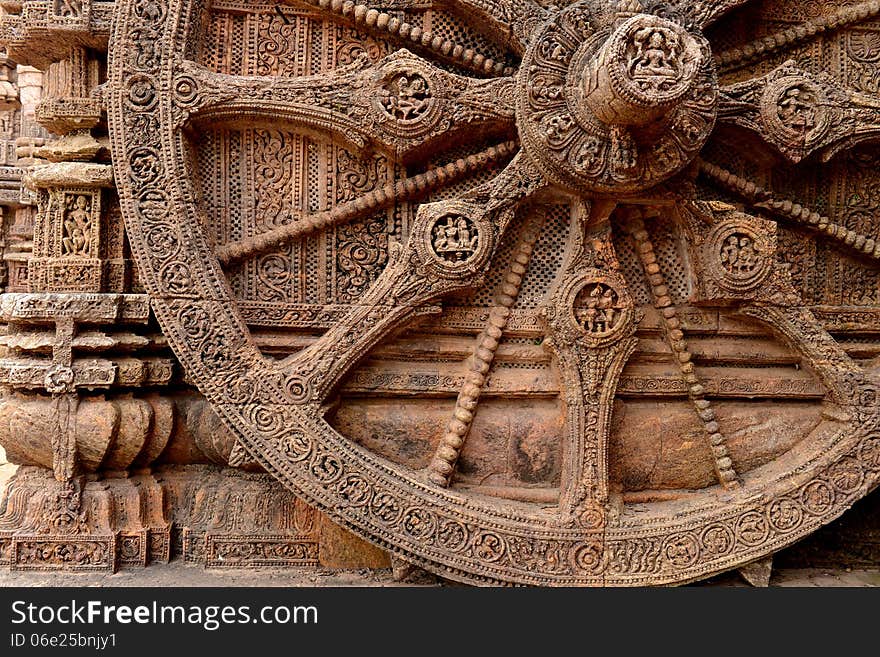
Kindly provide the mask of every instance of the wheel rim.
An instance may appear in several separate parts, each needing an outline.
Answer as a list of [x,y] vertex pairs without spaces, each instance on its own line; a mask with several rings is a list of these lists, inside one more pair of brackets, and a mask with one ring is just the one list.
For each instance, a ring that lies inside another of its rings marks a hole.
[[[446,266],[452,278],[479,277],[521,199],[551,185],[522,152],[497,179],[495,190],[518,188],[517,196],[485,207],[478,192],[451,210],[471,222],[480,251],[448,267],[441,263],[422,277],[432,286],[410,281],[405,256],[426,245],[428,237],[408,251],[402,247],[385,270],[399,273],[386,278],[398,304],[355,310],[337,331],[337,350],[311,361],[304,357],[279,364],[265,359],[250,337],[219,262],[203,230],[187,166],[187,143],[183,128],[195,94],[180,71],[202,8],[195,1],[172,1],[163,12],[149,12],[139,0],[118,2],[111,52],[108,99],[111,140],[124,219],[143,282],[152,297],[154,311],[177,356],[196,385],[250,453],[283,484],[358,535],[434,572],[462,582],[577,585],[629,585],[676,583],[698,579],[766,556],[834,519],[877,484],[880,473],[880,435],[877,431],[876,388],[826,333],[810,327],[809,311],[794,307],[752,309],[744,303],[743,312],[761,317],[820,370],[820,376],[844,412],[824,420],[785,457],[747,474],[736,491],[714,486],[684,502],[656,503],[644,513],[624,512],[612,522],[603,516],[598,523],[572,521],[570,517],[437,486],[422,474],[378,457],[339,434],[323,419],[322,405],[329,387],[395,325],[413,316],[426,300],[440,299],[449,289],[442,274]],[[440,219],[433,205],[423,207],[419,220],[432,231]],[[362,339],[350,333],[356,328],[376,333]],[[155,50],[146,52],[144,34],[155,40]]]

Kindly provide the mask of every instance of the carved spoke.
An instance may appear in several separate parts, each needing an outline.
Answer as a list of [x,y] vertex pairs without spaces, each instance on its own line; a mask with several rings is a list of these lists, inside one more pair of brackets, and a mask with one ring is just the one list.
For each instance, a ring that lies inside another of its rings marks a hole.
[[880,138],[880,97],[870,96],[845,89],[828,76],[817,77],[799,69],[793,61],[789,61],[765,76],[725,87],[719,104],[719,122],[730,123],[750,129],[792,162],[796,163],[817,151],[825,162],[842,150],[863,142]]
[[480,397],[487,383],[498,346],[517,298],[537,240],[546,217],[546,212],[539,210],[523,231],[515,248],[507,271],[495,296],[485,328],[478,337],[468,364],[468,371],[457,399],[453,415],[427,469],[428,480],[437,485],[445,487],[449,485],[457,462],[471,427]]
[[393,246],[386,268],[358,305],[310,347],[296,354],[281,365],[298,393],[293,397],[323,400],[348,370],[386,334],[423,309],[424,305],[446,294],[479,284],[518,205],[546,186],[542,176],[523,155],[519,154],[496,178],[455,200],[422,205],[407,244]]
[[612,242],[608,218],[614,207],[614,203],[598,202],[589,207],[575,207],[574,219],[578,232],[551,299],[544,310],[547,335],[545,346],[553,355],[558,365],[562,382],[565,419],[563,434],[563,461],[559,507],[562,524],[577,524],[590,532],[601,532],[606,525],[608,508],[608,469],[607,446],[613,403],[620,373],[638,343],[634,335],[637,320],[635,306],[622,276]]
[[880,246],[874,237],[860,234],[788,199],[782,198],[756,184],[713,164],[703,161],[699,164],[701,172],[710,179],[725,188],[737,194],[756,207],[765,208],[777,216],[797,225],[817,231],[829,237],[842,246],[855,251],[875,260],[880,260]]
[[[858,404],[863,371],[825,329],[803,302],[792,283],[789,268],[776,260],[777,244],[777,226],[774,222],[737,211],[731,206],[717,202],[713,203],[690,203],[681,207],[681,213],[687,227],[692,259],[703,273],[692,295],[694,302],[722,306],[736,306],[739,313],[758,319],[768,324],[800,355],[830,393],[834,401],[842,405]],[[637,224],[635,238],[644,244],[648,239],[644,227]],[[683,352],[686,348],[684,342],[677,346],[673,340],[684,335],[673,335],[669,332],[674,352]],[[663,309],[663,316],[677,321],[665,303],[654,303]],[[691,379],[691,395],[702,392],[702,387],[696,379]],[[724,447],[723,453],[715,452],[716,458],[728,465],[730,460]],[[713,451],[724,446],[720,432],[712,443]],[[639,251],[644,262],[647,249],[640,244]],[[691,361],[690,353],[684,358],[678,357],[683,364]],[[707,419],[717,428],[714,416]],[[664,291],[654,288],[655,296]],[[703,409],[697,404],[698,413]]]
[[285,4],[320,8],[329,14],[358,27],[409,46],[424,49],[440,59],[485,75],[491,74],[508,76],[515,73],[515,69],[504,62],[495,60],[449,39],[434,34],[430,31],[410,24],[388,13],[361,3],[344,0],[282,0]]
[[640,212],[630,220],[629,228],[651,292],[654,305],[662,317],[664,328],[664,337],[671,350],[682,379],[687,387],[688,395],[703,426],[708,448],[712,453],[716,475],[720,484],[727,489],[737,488],[739,484],[724,436],[710,402],[706,397],[705,389],[696,371],[675,306],[669,294],[665,276],[654,252],[654,248],[642,217]]
[[829,390],[834,401],[845,406],[857,406],[862,401],[858,395],[858,388],[854,388],[852,382],[862,380],[864,373],[862,369],[824,328],[809,309],[795,305],[785,305],[758,304],[739,308],[740,313],[768,324],[789,345],[804,357],[809,367]]
[[218,249],[217,256],[221,263],[227,266],[267,252],[285,243],[344,223],[405,201],[412,201],[460,180],[464,177],[489,167],[496,167],[516,151],[516,142],[507,142],[465,158],[461,158],[423,173],[391,183],[380,189],[349,202],[337,205],[330,211],[301,217],[291,223],[244,240],[227,244]]
[[398,51],[373,67],[364,56],[349,66],[332,73],[294,78],[226,75],[212,72],[192,62],[183,61],[175,78],[174,87],[179,122],[201,119],[236,121],[257,118],[295,122],[340,136],[361,149],[372,143],[398,157],[405,157],[417,149],[454,140],[460,131],[467,129],[471,135],[489,131],[509,130],[513,125],[513,79],[478,80],[448,73],[405,51]]

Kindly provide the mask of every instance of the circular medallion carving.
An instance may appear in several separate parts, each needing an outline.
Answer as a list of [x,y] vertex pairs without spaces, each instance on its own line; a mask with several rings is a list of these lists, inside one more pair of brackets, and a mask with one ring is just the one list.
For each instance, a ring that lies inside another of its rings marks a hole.
[[829,471],[829,480],[833,487],[842,493],[847,494],[855,492],[861,485],[863,481],[864,475],[863,469],[860,463],[854,458],[846,457],[833,465]]
[[505,555],[507,547],[504,540],[497,533],[486,531],[477,533],[473,541],[473,551],[475,556],[484,562],[493,563],[501,560]]
[[373,108],[381,125],[391,133],[407,137],[417,137],[434,129],[443,112],[443,86],[441,81],[429,68],[419,64],[417,60],[404,58],[389,63],[380,71],[378,81],[378,94],[373,100]]
[[313,449],[313,442],[308,436],[298,430],[293,432],[286,432],[280,439],[279,445],[280,451],[289,462],[299,462],[307,460],[311,456]]
[[868,468],[873,471],[880,471],[880,435],[873,433],[865,437],[860,444],[859,449],[859,456],[862,463]]
[[146,110],[152,109],[157,101],[157,95],[155,87],[155,83],[152,78],[146,75],[133,76],[130,81],[128,91],[128,102],[139,109]]
[[482,270],[486,264],[494,244],[492,227],[485,219],[480,209],[470,204],[459,202],[449,202],[422,218],[414,231],[419,241],[417,247],[422,258],[440,277],[461,277]]
[[425,78],[417,73],[404,73],[392,75],[384,81],[379,102],[388,117],[402,123],[417,121],[428,112],[433,101],[432,93]]
[[573,306],[575,320],[579,328],[592,340],[601,340],[613,335],[624,325],[627,313],[629,307],[622,295],[609,284],[599,281],[588,283],[582,287],[575,298]]
[[761,116],[767,131],[781,142],[794,148],[808,148],[814,143],[820,141],[830,127],[831,114],[828,110],[829,102],[820,86],[806,78],[798,76],[786,76],[775,80],[766,87],[761,102]]
[[799,526],[803,517],[803,513],[800,505],[795,501],[789,498],[782,498],[772,502],[768,509],[768,519],[773,528],[781,532],[787,532],[792,530]]
[[355,475],[348,475],[338,486],[338,490],[340,497],[352,506],[357,507],[362,507],[368,505],[372,495],[372,488],[369,483],[362,477]]
[[576,545],[572,553],[573,560],[577,568],[588,573],[596,573],[602,571],[604,556],[602,545],[597,542],[589,541],[580,545]]
[[767,538],[770,532],[770,527],[768,522],[762,514],[756,511],[752,511],[744,514],[737,520],[735,532],[739,541],[747,546],[756,546],[762,544]]
[[177,102],[184,106],[192,103],[196,101],[198,97],[198,88],[197,84],[193,78],[188,76],[181,76],[175,81],[174,90]]
[[703,63],[700,45],[686,30],[675,23],[655,16],[641,15],[629,19],[613,33],[607,45],[608,56],[614,64],[608,68],[611,81],[617,93],[630,101],[649,108],[667,106],[683,98],[690,90],[700,67]]
[[564,283],[558,293],[560,304],[569,309],[564,330],[584,343],[597,346],[613,343],[630,329],[634,311],[633,304],[626,285],[619,276],[598,270],[584,272],[573,279]]
[[806,485],[801,492],[801,501],[805,509],[810,513],[817,516],[825,514],[834,506],[835,496],[833,489],[827,482],[820,480],[815,480]]
[[398,522],[402,515],[403,511],[395,497],[389,493],[384,491],[378,491],[374,495],[370,503],[370,509],[373,515],[381,522],[387,525],[393,525]]
[[703,551],[707,554],[715,556],[722,556],[727,554],[733,549],[735,542],[735,538],[733,532],[728,526],[720,524],[715,524],[707,527],[703,532],[701,536],[701,543]]
[[436,517],[430,512],[421,508],[410,508],[404,514],[402,522],[404,531],[411,536],[416,539],[424,540],[433,535],[437,525]]
[[446,520],[440,526],[437,532],[437,541],[440,546],[452,552],[457,552],[463,549],[467,544],[469,536],[468,531],[464,524],[458,521]]
[[691,162],[711,132],[715,120],[717,89],[708,44],[701,35],[689,32],[677,24],[655,16],[638,14],[612,29],[578,30],[590,14],[585,2],[576,4],[562,11],[538,32],[523,60],[518,116],[524,147],[542,166],[549,177],[562,186],[599,192],[637,192],[665,181]]
[[712,231],[706,243],[706,256],[708,264],[716,272],[718,284],[730,292],[742,293],[752,290],[765,281],[772,269],[775,250],[774,245],[767,236],[756,231],[754,227],[734,219],[720,224]]
[[479,232],[474,222],[467,217],[459,214],[450,213],[437,218],[433,223],[430,230],[431,238],[431,252],[440,260],[454,266],[465,263],[473,259],[479,248]]
[[674,535],[668,538],[665,543],[662,552],[664,558],[673,568],[686,568],[694,564],[700,556],[700,544],[696,537],[689,533],[683,533]]

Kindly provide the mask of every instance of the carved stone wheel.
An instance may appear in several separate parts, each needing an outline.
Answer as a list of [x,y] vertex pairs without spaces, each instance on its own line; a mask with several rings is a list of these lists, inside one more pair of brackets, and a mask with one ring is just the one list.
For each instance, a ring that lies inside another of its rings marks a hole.
[[[223,40],[253,7],[186,0],[118,0],[111,50],[107,99],[116,179],[132,249],[161,326],[182,365],[239,440],[232,461],[255,460],[278,480],[355,533],[430,571],[462,582],[552,585],[638,585],[688,582],[763,558],[831,521],[878,484],[880,443],[874,364],[835,338],[864,321],[864,304],[845,319],[827,298],[804,298],[804,269],[786,253],[792,243],[815,244],[872,268],[879,252],[869,228],[853,229],[730,172],[746,156],[713,144],[715,131],[739,135],[752,151],[788,167],[808,157],[816,166],[876,135],[878,100],[784,62],[763,75],[741,76],[743,64],[878,13],[877,1],[835,10],[741,48],[721,51],[702,31],[744,2],[575,2],[550,10],[530,0],[449,0],[448,15],[496,39],[491,54],[400,19],[401,13],[338,0],[310,0],[267,9],[250,25],[285,37],[259,43]],[[339,419],[354,370],[370,366],[376,349],[454,335],[480,334],[458,376],[416,379],[425,357],[401,357],[404,375],[372,378],[363,395],[402,379],[399,407],[415,396],[443,408],[448,422],[434,440],[418,442],[411,426],[433,432],[436,414],[411,423],[406,413],[378,406],[379,422]],[[523,439],[513,456],[532,460],[532,481],[490,485],[474,463],[458,468],[476,440],[490,462],[500,448],[480,421],[495,407],[520,422],[523,408],[557,409],[549,452]],[[280,290],[294,280],[307,295],[328,278],[326,257],[301,246],[349,229],[355,241],[323,240],[337,267],[349,272],[347,296],[288,305]],[[303,24],[341,26],[357,37],[318,72],[279,66],[278,49],[301,37],[296,56],[328,51],[329,32],[299,30]],[[334,149],[338,172],[352,184],[328,202],[308,202],[310,190],[322,189],[317,146],[286,150],[284,138],[257,144],[275,133]],[[252,136],[260,162],[232,158],[207,166],[205,135],[224,126]],[[658,438],[678,445],[685,475],[650,485],[658,464],[639,458],[639,445]],[[275,171],[287,161],[307,198],[299,209]],[[535,391],[539,377],[527,362],[540,361],[559,392]],[[506,395],[501,364],[516,372],[522,387]],[[262,305],[242,299],[242,280],[250,274]],[[256,67],[229,69],[241,52],[256,53]],[[542,463],[558,458],[558,473],[541,480]],[[249,191],[254,169],[263,173],[260,195]],[[219,232],[213,217],[223,211],[232,228]],[[319,268],[291,264],[312,252]]]

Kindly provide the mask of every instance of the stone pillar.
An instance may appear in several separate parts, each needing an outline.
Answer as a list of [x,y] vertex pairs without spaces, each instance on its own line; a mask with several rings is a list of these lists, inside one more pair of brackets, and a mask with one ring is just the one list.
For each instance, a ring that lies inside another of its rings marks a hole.
[[[17,202],[11,207],[7,225],[7,243],[3,256],[8,272],[7,292],[25,292],[28,288],[28,261],[31,257],[33,246],[33,229],[36,212],[36,195],[26,187],[17,184]],[[47,134],[44,128],[36,122],[36,108],[41,99],[43,84],[43,73],[34,67],[18,65],[16,69],[16,85],[18,90],[20,106],[17,115],[17,124],[15,132],[15,164],[20,177],[21,170],[41,161],[35,157],[36,150],[45,144]]]
[[[123,234],[113,193],[113,172],[110,163],[93,161],[101,147],[91,132],[101,120],[100,103],[89,94],[100,82],[100,62],[87,48],[70,47],[64,58],[49,64],[45,78],[34,70],[21,70],[24,84],[18,153],[28,166],[22,182],[37,210],[17,215],[19,245],[7,258],[18,266],[27,258],[27,292],[8,293],[0,297],[0,321],[6,322],[5,356],[0,362],[0,383],[6,391],[0,404],[0,437],[12,462],[22,465],[8,487],[0,513],[0,561],[21,569],[113,570],[121,564],[145,565],[151,560],[168,560],[170,553],[170,524],[165,516],[164,491],[146,467],[163,451],[171,433],[175,411],[171,402],[147,391],[134,397],[131,389],[168,384],[174,370],[170,359],[138,353],[153,346],[143,334],[149,319],[149,304],[146,296],[126,294],[128,265],[123,256]],[[32,249],[24,248],[27,224],[32,224]],[[60,136],[47,142],[44,128]],[[16,289],[20,289],[21,273],[16,271]]]
[[0,0],[7,14],[0,18],[0,39],[20,66],[0,75],[0,109],[6,80],[18,88],[14,144],[18,167],[27,168],[20,186],[16,180],[16,209],[3,215],[7,228],[4,261],[8,264],[10,283],[0,299],[0,391],[0,443],[19,471],[0,494],[0,563],[21,570],[107,570],[168,560],[172,554],[209,567],[309,566],[346,567],[388,567],[388,555],[339,528],[280,485],[241,450],[233,455],[235,440],[204,399],[188,386],[150,314],[147,295],[135,294],[116,192],[99,94],[113,2],[20,2]]

